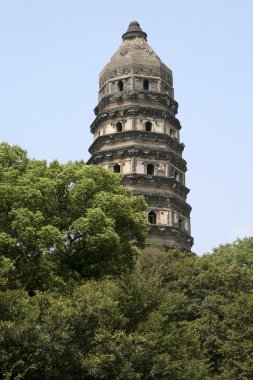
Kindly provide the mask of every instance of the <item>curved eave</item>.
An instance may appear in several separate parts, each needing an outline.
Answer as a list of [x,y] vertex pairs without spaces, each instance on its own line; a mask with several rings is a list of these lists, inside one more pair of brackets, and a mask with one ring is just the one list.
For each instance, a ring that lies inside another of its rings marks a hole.
[[166,149],[152,149],[152,146],[149,150],[147,147],[140,144],[141,145],[130,145],[126,148],[115,149],[109,149],[96,152],[93,154],[89,161],[92,161],[97,164],[101,164],[106,161],[111,160],[111,161],[121,159],[125,159],[129,158],[136,157],[146,160],[155,161],[160,160],[165,161],[169,161],[175,166],[182,171],[185,172],[187,171],[187,167],[186,162],[183,158],[177,155],[173,152],[170,152]]
[[128,140],[133,139],[136,141],[150,141],[150,147],[154,142],[164,142],[174,149],[179,151],[180,155],[183,152],[185,145],[174,140],[168,135],[163,133],[151,132],[140,131],[134,130],[129,131],[125,131],[106,135],[100,136],[92,143],[89,149],[90,154],[93,154],[100,150],[101,147],[108,143],[115,143],[124,140]]
[[[173,207],[173,209],[180,213],[184,212],[183,213],[183,215],[188,218],[192,209],[192,207],[185,201],[184,201],[174,195],[167,196],[169,195],[154,194],[150,195],[151,194],[145,194],[145,198],[150,208],[159,206],[165,209],[169,207]],[[133,194],[135,195],[139,195],[137,191],[133,190]]]
[[[128,90],[130,91],[125,91],[107,95],[103,96],[97,106],[95,107],[94,112],[99,117],[100,112],[104,113],[104,108],[110,104],[115,104],[115,108],[124,107],[124,102],[135,102],[134,106],[140,107],[139,103],[143,102],[143,101],[147,102],[152,103],[161,107],[166,108],[168,113],[173,116],[178,113],[178,102],[168,95],[164,93],[147,90]],[[156,109],[158,108],[150,107],[150,109]],[[129,108],[129,104],[127,104],[126,107]],[[165,113],[167,111],[161,110]]]
[[149,234],[147,240],[147,244],[151,244],[153,239],[154,241],[157,237],[161,243],[167,248],[178,248],[190,252],[194,241],[193,237],[189,235],[189,233],[181,230],[177,227],[175,227],[164,225],[154,225],[150,224],[148,228],[149,230]]
[[124,118],[129,117],[140,116],[150,118],[154,118],[164,120],[169,123],[179,131],[181,127],[179,120],[173,115],[171,113],[164,110],[151,107],[147,107],[138,105],[129,106],[123,105],[114,108],[110,110],[107,110],[103,112],[98,112],[97,116],[93,122],[90,127],[90,131],[94,134],[99,127],[100,127],[102,123],[106,121],[124,117]]
[[123,184],[130,187],[138,185],[148,189],[156,188],[173,188],[174,191],[177,192],[183,196],[186,197],[190,190],[184,185],[176,180],[174,177],[167,177],[154,175],[150,175],[133,173],[131,174],[124,174],[123,177]]
[[[127,57],[123,56],[119,59],[112,60],[106,64],[106,65],[102,70],[99,75],[99,79],[100,85],[104,84],[106,80],[110,79],[114,79],[116,80],[118,76],[118,72],[122,72],[126,68],[130,69],[133,75],[138,75],[139,73],[138,66],[152,68],[152,75],[155,73],[159,77],[161,77],[163,72],[167,72],[169,79],[169,83],[171,84],[173,83],[172,76],[172,70],[158,58],[154,56],[150,59],[146,59],[146,60],[139,56],[135,54],[135,55],[131,57]],[[116,68],[116,73],[114,72]]]

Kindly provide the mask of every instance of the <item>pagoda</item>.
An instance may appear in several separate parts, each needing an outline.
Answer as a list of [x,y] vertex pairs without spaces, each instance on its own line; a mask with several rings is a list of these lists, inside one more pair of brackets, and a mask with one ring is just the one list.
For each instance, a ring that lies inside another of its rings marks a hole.
[[94,111],[96,116],[90,128],[95,140],[89,148],[91,155],[88,164],[98,164],[122,174],[123,178],[123,184],[132,190],[133,194],[144,196],[148,205],[146,213],[149,223],[147,245],[156,240],[168,249],[176,247],[185,251],[190,251],[193,243],[191,235],[190,217],[191,207],[186,201],[189,190],[185,185],[186,161],[181,157],[185,146],[180,140],[181,125],[176,116],[178,109],[178,104],[174,99],[174,93],[172,72],[161,60],[147,42],[147,35],[136,20],[129,24],[128,30],[122,36],[123,42],[99,75],[99,101]]

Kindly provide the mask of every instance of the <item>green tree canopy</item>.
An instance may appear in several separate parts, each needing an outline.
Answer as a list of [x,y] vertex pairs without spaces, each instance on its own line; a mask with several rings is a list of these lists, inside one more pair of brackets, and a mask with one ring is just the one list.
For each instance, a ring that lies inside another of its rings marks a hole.
[[53,283],[59,287],[68,277],[97,278],[106,275],[116,275],[132,269],[135,249],[130,242],[134,241],[141,245],[145,241],[147,223],[144,216],[146,206],[143,197],[133,197],[129,190],[121,186],[121,176],[99,166],[89,166],[81,161],[64,164],[54,161],[48,165],[45,161],[33,160],[28,158],[26,152],[19,147],[1,143],[0,148],[0,255],[11,260],[13,265],[15,283],[31,291],[48,289]]
[[29,379],[136,380],[244,380],[253,378],[253,238],[246,238],[230,244],[222,245],[209,254],[200,257],[174,249],[166,252],[159,247],[150,247],[138,252],[131,242],[144,243],[147,223],[144,216],[145,203],[142,197],[133,197],[127,189],[121,186],[121,176],[98,166],[86,166],[82,161],[73,163],[61,164],[55,161],[48,165],[45,161],[31,160],[21,148],[0,143],[0,379]]

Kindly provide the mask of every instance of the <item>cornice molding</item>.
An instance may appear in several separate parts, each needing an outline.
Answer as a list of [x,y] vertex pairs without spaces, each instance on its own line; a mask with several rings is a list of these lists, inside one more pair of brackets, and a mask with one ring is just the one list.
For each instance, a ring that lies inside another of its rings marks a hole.
[[[108,143],[114,143],[131,139],[133,139],[136,141],[150,141],[150,146],[151,148],[154,142],[164,142],[169,146],[167,147],[179,152],[178,153],[179,158],[183,151],[185,146],[183,143],[179,143],[166,134],[154,132],[138,131],[131,130],[131,131],[116,132],[112,134],[105,135],[97,137],[95,141],[91,145],[89,149],[89,153],[93,154],[99,151],[101,152],[101,148]],[[115,150],[119,150],[117,147]],[[149,148],[146,147],[146,149],[151,149]],[[122,150],[122,148],[119,149]]]
[[129,118],[141,116],[142,118],[149,117],[155,119],[165,120],[178,130],[180,130],[181,126],[179,120],[169,112],[160,109],[149,107],[133,105],[135,106],[124,105],[126,106],[118,106],[117,108],[104,111],[105,112],[99,112],[90,127],[91,132],[94,134],[101,124],[108,120],[108,121],[123,118],[121,117]]
[[[171,207],[179,213],[188,218],[192,209],[190,205],[186,202],[174,196],[168,195],[160,195],[156,194],[152,195],[148,194],[145,197],[150,208],[151,207],[156,207],[167,208]],[[134,192],[135,196],[136,195],[138,193]]]
[[99,80],[99,84],[100,88],[108,81],[112,79],[117,80],[118,77],[122,77],[124,75],[138,75],[148,77],[156,77],[159,79],[161,78],[171,86],[173,85],[172,73],[170,69],[166,65],[162,63],[158,66],[156,65],[144,64],[146,63],[140,64],[135,63],[133,64],[121,65],[121,66],[109,68],[101,73]]
[[157,188],[162,187],[166,189],[173,189],[174,192],[180,195],[185,199],[190,190],[186,186],[179,182],[173,177],[167,177],[152,175],[140,174],[134,173],[130,173],[132,174],[127,174],[123,175],[123,184],[130,187],[134,187],[137,185],[147,189],[150,193],[154,188],[154,193],[156,192]]
[[149,149],[145,146],[141,145],[133,145],[126,148],[116,148],[94,152],[93,156],[89,159],[88,163],[100,164],[106,161],[112,161],[120,159],[125,159],[134,157],[139,158],[144,160],[155,161],[168,161],[182,171],[185,172],[187,171],[186,161],[181,157],[177,156],[175,153],[160,149]]
[[190,252],[192,246],[194,242],[194,239],[188,233],[181,230],[177,227],[168,226],[160,225],[149,225],[148,230],[149,228],[149,235],[147,241],[148,242],[152,242],[152,239],[158,238],[162,241],[160,242],[166,241],[165,246],[168,248],[179,248]]
[[166,107],[171,114],[174,115],[178,112],[178,103],[172,98],[167,94],[151,91],[132,90],[126,91],[119,92],[104,96],[100,101],[94,111],[97,116],[101,112],[103,112],[105,108],[107,108],[109,104],[116,104],[116,107],[118,107],[119,103],[123,103],[127,101],[147,101],[151,103],[159,104]]

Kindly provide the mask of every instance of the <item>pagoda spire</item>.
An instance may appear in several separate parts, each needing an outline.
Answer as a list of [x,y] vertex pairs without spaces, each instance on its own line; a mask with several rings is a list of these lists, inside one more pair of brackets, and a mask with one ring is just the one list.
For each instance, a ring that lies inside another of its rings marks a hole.
[[126,33],[124,33],[122,37],[123,41],[127,39],[131,39],[137,37],[141,37],[147,40],[147,34],[144,32],[142,30],[139,23],[136,21],[131,21],[129,25]]

